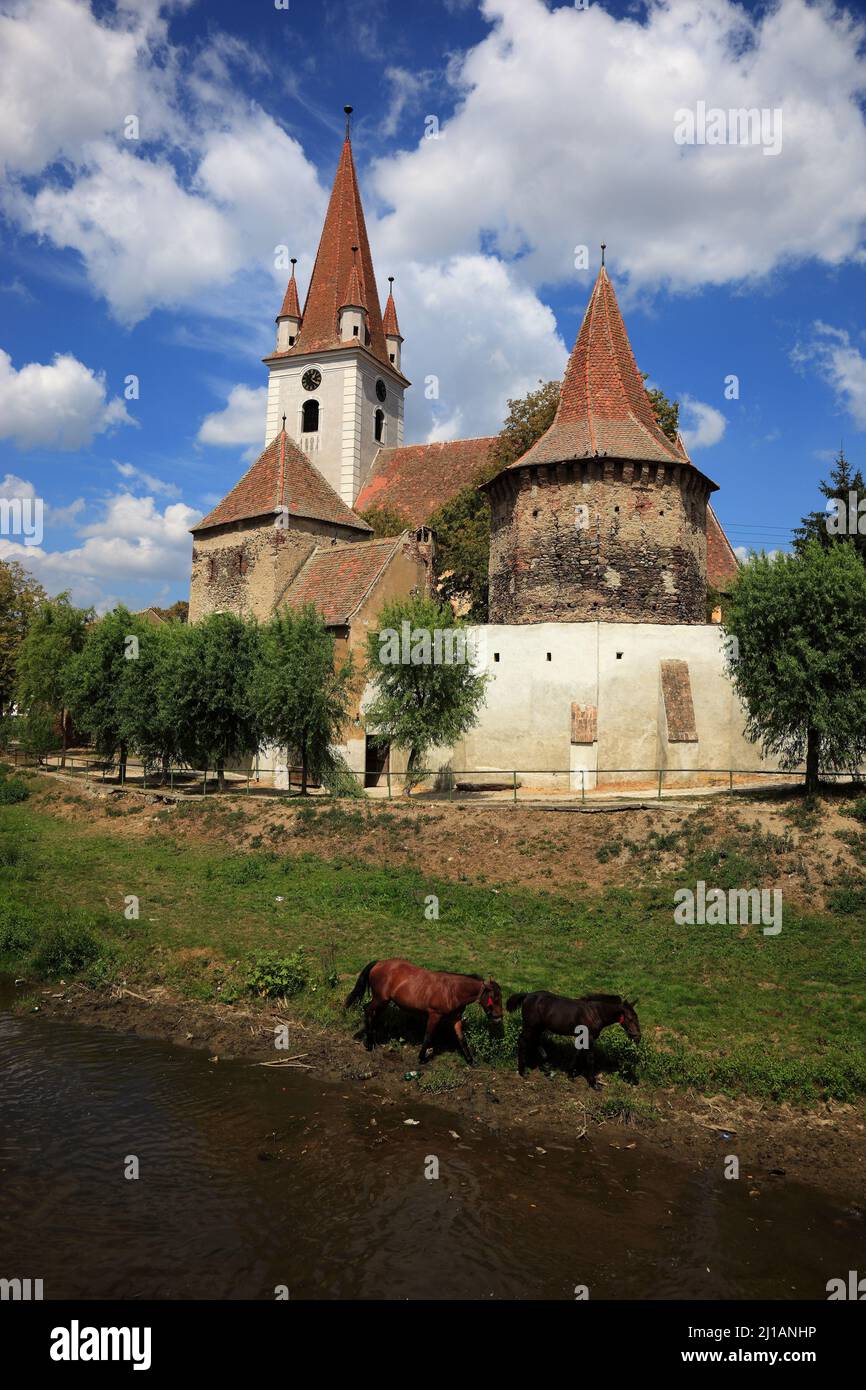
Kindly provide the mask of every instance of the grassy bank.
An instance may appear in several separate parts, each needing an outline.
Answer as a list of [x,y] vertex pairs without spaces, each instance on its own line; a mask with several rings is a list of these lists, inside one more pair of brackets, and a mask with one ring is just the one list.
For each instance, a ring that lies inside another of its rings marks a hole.
[[[775,845],[768,838],[721,849],[701,835],[699,817],[675,844],[629,846],[630,855],[680,855],[676,870],[652,883],[558,892],[553,855],[549,892],[507,888],[478,878],[463,882],[397,866],[281,850],[278,842],[244,852],[179,840],[176,816],[203,814],[198,805],[170,812],[148,807],[148,822],[135,837],[88,823],[84,801],[79,822],[56,818],[40,794],[0,805],[0,967],[43,980],[78,976],[97,985],[123,979],[133,988],[163,983],[190,997],[231,1002],[263,995],[289,997],[288,1009],[347,1033],[358,1027],[359,1015],[342,1011],[341,1000],[360,967],[372,959],[401,954],[427,965],[494,974],[506,992],[546,987],[572,995],[601,989],[637,995],[645,1042],[635,1050],[618,1029],[603,1036],[607,1063],[632,1080],[802,1102],[830,1096],[849,1101],[866,1094],[866,1002],[863,989],[863,895],[848,892],[822,913],[786,906],[782,933],[765,937],[757,926],[677,926],[673,920],[673,891],[700,878],[722,887],[773,883]],[[513,1066],[516,1023],[511,1016],[501,1039],[470,1009],[472,1046],[493,1065]],[[334,810],[304,810],[295,828],[295,842],[315,818]],[[229,830],[234,813],[220,806],[207,813]],[[411,838],[420,810],[400,822],[399,835]],[[353,816],[365,815],[351,808],[343,814],[350,844]],[[124,917],[133,897],[138,900],[138,919]]]

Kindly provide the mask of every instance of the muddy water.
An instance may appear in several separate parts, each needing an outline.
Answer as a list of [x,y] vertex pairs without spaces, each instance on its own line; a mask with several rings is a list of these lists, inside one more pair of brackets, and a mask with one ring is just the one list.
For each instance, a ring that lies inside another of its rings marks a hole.
[[[648,1148],[612,1148],[608,1137],[563,1146],[499,1137],[436,1104],[382,1105],[355,1085],[325,1084],[302,1072],[210,1061],[205,1054],[29,1015],[17,1018],[4,1010],[0,1022],[0,1277],[43,1278],[45,1298],[273,1298],[276,1285],[287,1285],[292,1298],[573,1298],[576,1285],[587,1285],[592,1298],[825,1297],[826,1280],[862,1263],[864,1221],[818,1193],[773,1178],[759,1183],[761,1196],[749,1197],[750,1182],[721,1179],[722,1143],[715,1171],[695,1171]],[[130,1154],[139,1159],[139,1180],[123,1177]],[[424,1177],[431,1158],[439,1159],[439,1179]]]

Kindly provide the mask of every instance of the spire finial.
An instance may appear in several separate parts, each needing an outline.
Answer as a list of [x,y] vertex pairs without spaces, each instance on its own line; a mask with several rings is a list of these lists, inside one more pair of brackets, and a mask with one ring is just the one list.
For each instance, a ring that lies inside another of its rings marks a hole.
[[605,257],[606,243],[601,243],[601,266],[604,267],[605,263]]
[[388,278],[389,284],[392,288],[394,281],[395,277],[391,274]]
[[346,116],[346,128],[345,133],[347,141],[350,137],[350,119],[354,108],[350,105],[346,105],[343,109]]
[[282,419],[282,432],[285,433],[287,415],[283,412]]
[[291,264],[293,268],[292,273],[293,275],[294,273],[294,267],[297,263],[297,258],[293,257],[291,257]]

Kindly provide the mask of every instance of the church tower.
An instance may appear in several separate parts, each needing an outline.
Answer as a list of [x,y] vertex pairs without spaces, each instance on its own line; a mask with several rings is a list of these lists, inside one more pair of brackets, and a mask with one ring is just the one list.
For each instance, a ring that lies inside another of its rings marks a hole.
[[693,465],[679,436],[672,442],[660,427],[638,370],[612,285],[603,261],[563,381],[557,411],[549,430],[523,455],[484,485],[491,503],[490,622],[502,624],[585,621],[696,624],[706,622],[708,516],[719,529],[708,502],[717,485]]
[[348,507],[352,507],[364,484],[377,450],[403,444],[404,389],[410,384],[400,371],[401,338],[391,292],[383,321],[352,152],[349,122],[351,107],[346,107],[346,133],[304,307],[300,310],[294,266],[278,318],[275,351],[265,359],[269,374],[265,444],[278,435],[284,414],[288,433]]

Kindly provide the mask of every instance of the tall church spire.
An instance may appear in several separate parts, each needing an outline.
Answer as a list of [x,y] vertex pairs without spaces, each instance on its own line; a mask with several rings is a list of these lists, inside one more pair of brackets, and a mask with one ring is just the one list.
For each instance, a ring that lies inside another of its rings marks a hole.
[[369,244],[353,156],[347,111],[347,128],[299,329],[294,344],[286,351],[290,356],[341,346],[340,312],[349,291],[366,309],[366,331],[360,335],[360,343],[384,364],[389,362]]

